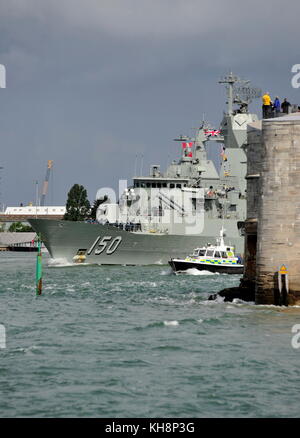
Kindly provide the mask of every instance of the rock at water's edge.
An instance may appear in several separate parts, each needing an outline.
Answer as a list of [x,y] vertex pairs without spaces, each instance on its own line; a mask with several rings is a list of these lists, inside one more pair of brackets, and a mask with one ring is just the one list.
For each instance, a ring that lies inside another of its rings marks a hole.
[[250,302],[254,302],[255,300],[255,292],[254,288],[240,287],[235,287],[231,288],[227,288],[222,290],[216,294],[213,294],[209,296],[208,300],[216,300],[218,296],[224,297],[224,301],[227,302],[231,302],[235,299],[240,299],[244,301]]

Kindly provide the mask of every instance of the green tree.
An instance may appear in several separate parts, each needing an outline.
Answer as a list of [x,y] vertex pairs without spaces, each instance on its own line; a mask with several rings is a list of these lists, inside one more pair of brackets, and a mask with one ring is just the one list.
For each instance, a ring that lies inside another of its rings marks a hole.
[[23,224],[24,223],[19,222],[15,222],[11,224],[8,230],[10,232],[33,232],[33,230],[31,226]]
[[76,184],[69,190],[66,206],[66,212],[64,216],[64,220],[75,221],[82,221],[88,216],[90,208],[90,204],[87,198],[87,191],[82,185]]

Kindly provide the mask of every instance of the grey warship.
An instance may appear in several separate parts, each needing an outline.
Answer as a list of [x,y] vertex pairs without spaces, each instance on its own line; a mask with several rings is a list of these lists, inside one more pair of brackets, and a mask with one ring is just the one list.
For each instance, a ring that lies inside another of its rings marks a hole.
[[[133,265],[166,264],[170,258],[184,256],[195,248],[214,241],[221,228],[225,227],[227,240],[237,253],[243,253],[243,230],[242,226],[246,213],[246,147],[247,125],[257,120],[257,115],[249,112],[249,105],[252,99],[261,95],[260,90],[251,88],[248,81],[243,81],[231,72],[218,82],[226,85],[227,93],[227,105],[219,130],[214,130],[204,122],[198,127],[194,137],[180,136],[174,140],[179,141],[182,152],[180,161],[173,161],[163,174],[158,164],[151,167],[149,176],[134,176],[132,186],[124,189],[118,200],[108,198],[97,209],[97,223],[41,219],[29,219],[30,223],[36,232],[41,233],[42,239],[52,258],[61,259],[69,263],[81,263],[111,265]],[[220,144],[220,170],[207,155],[207,144],[212,140]]]

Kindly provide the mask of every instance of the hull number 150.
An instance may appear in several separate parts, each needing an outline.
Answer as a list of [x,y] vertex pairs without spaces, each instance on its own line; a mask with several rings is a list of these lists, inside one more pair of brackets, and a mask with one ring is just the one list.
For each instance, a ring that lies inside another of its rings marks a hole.
[[118,236],[114,238],[111,237],[113,236],[104,236],[101,240],[101,236],[98,236],[97,238],[90,248],[87,252],[87,255],[90,255],[95,248],[95,255],[99,255],[105,251],[106,255],[111,255],[116,251],[120,244],[122,240],[122,236]]

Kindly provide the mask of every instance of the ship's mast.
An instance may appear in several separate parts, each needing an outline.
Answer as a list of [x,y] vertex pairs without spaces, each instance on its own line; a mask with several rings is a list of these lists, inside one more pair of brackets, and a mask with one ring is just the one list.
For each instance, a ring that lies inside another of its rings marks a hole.
[[227,110],[227,114],[232,116],[233,112],[233,105],[234,101],[233,94],[233,87],[235,83],[240,81],[240,79],[235,75],[231,72],[226,76],[225,76],[219,80],[219,83],[223,84],[227,84]]
[[[241,79],[237,76],[231,72],[219,80],[219,84],[227,84],[226,88],[227,90],[227,111],[226,115],[231,116],[235,113],[233,108],[233,104],[241,105],[239,112],[247,113],[249,104],[251,103],[252,99],[261,97],[262,94],[261,89],[250,87],[250,81]],[[239,85],[235,86],[236,83],[239,83]]]

